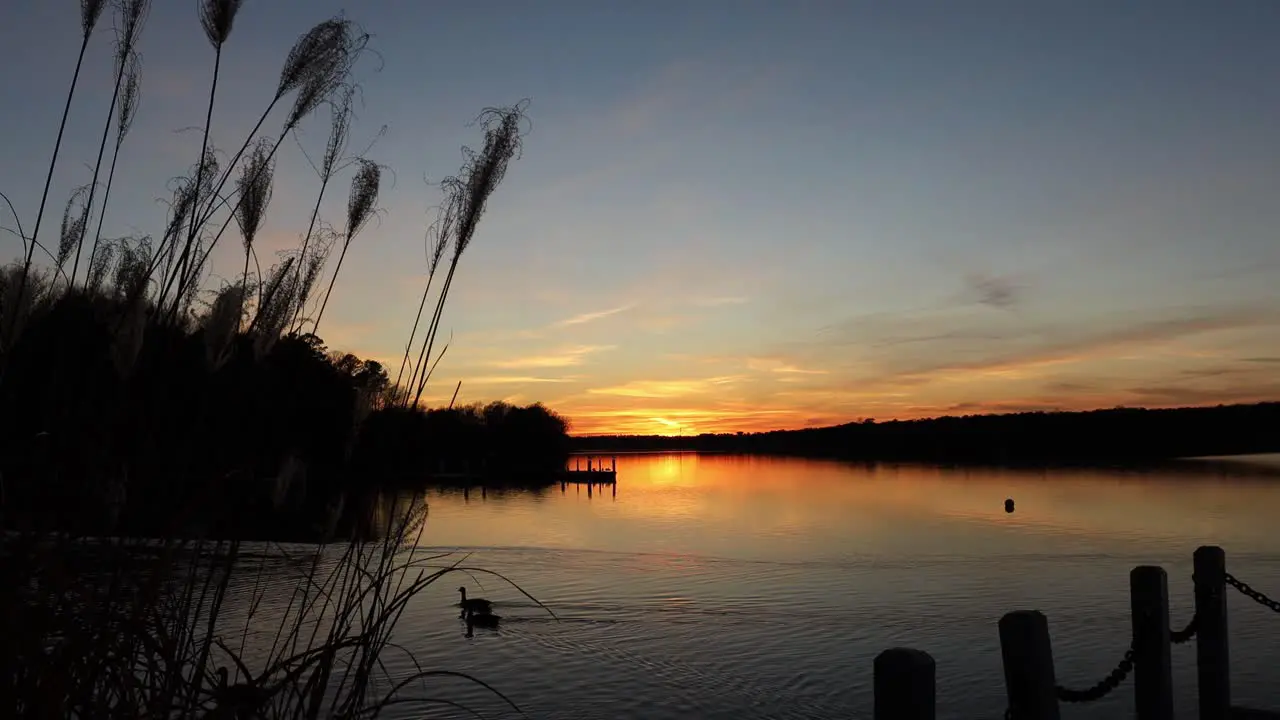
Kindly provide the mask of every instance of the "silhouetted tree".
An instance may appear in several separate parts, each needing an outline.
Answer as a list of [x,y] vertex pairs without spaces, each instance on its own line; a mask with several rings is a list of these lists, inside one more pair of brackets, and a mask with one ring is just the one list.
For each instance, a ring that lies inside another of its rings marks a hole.
[[921,420],[876,422],[872,419],[831,427],[743,434],[704,434],[692,437],[628,436],[599,436],[574,438],[573,449],[586,451],[680,449],[821,456],[862,460],[1016,464],[1137,463],[1178,458],[1280,451],[1280,402],[1209,407],[1161,409],[1120,408],[1082,412],[1035,412],[941,417]]

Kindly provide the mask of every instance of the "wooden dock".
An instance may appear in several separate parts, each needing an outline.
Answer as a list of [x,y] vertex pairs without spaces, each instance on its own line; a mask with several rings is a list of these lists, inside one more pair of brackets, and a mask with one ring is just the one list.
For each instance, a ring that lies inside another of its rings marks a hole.
[[[546,485],[557,484],[604,485],[615,484],[617,477],[617,456],[573,455],[561,470],[545,473],[534,478]],[[447,469],[442,461],[438,470],[429,475],[432,481],[465,485],[481,485],[489,481],[502,480],[502,477],[491,474],[483,462],[477,467],[473,467],[470,462],[464,461],[460,469]]]
[[[1108,675],[1088,689],[1069,689],[1057,684],[1047,618],[1037,610],[1020,610],[1003,615],[998,625],[1008,703],[1006,720],[1060,720],[1059,703],[1090,703],[1109,695],[1132,675],[1136,720],[1174,720],[1174,707],[1171,665],[1172,648],[1194,641],[1198,670],[1198,719],[1203,720],[1280,720],[1280,712],[1235,707],[1231,704],[1226,594],[1232,589],[1280,614],[1280,604],[1227,573],[1223,549],[1211,545],[1198,548],[1194,555],[1195,615],[1182,630],[1171,630],[1166,571],[1159,566],[1138,566],[1129,573],[1133,632],[1128,651]],[[927,652],[911,648],[895,648],[884,651],[874,659],[874,720],[935,720],[935,662]],[[1189,717],[1188,708],[1180,708],[1182,717]]]
[[[561,482],[592,485],[611,484],[617,483],[616,456],[611,456],[608,467],[604,466],[604,457],[588,456],[574,456],[565,467]],[[585,467],[583,462],[585,458]]]

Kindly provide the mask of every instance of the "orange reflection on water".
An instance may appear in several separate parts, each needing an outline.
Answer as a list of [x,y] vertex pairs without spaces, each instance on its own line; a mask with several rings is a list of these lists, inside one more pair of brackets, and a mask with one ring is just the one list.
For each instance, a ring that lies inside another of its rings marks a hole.
[[[867,465],[787,458],[672,453],[619,455],[617,488],[556,487],[541,493],[471,493],[467,499],[454,492],[430,497],[431,514],[422,541],[429,545],[547,547],[635,552],[685,553],[754,558],[796,557],[836,559],[869,554],[933,552],[946,548],[966,553],[1015,542],[1030,551],[1071,541],[1089,553],[1141,538],[1194,539],[1190,548],[1201,542],[1280,550],[1280,540],[1271,540],[1272,517],[1280,507],[1280,474],[1224,475],[1220,469],[1166,469],[1157,471],[952,469],[922,466]],[[1003,511],[1006,496],[1017,501],[1014,514]]]

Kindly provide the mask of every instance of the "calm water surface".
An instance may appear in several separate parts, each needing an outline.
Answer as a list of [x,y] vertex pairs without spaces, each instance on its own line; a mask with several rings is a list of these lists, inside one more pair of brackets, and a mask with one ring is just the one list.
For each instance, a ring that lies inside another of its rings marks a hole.
[[[1137,564],[1160,564],[1168,570],[1173,624],[1181,629],[1193,611],[1191,552],[1200,544],[1223,545],[1231,572],[1274,596],[1280,595],[1280,480],[1209,472],[1016,471],[870,466],[792,459],[684,454],[620,456],[617,493],[558,487],[544,492],[431,492],[422,546],[472,551],[468,564],[503,572],[556,611],[558,622],[495,577],[454,575],[414,600],[396,637],[427,667],[474,673],[507,694],[533,718],[870,718],[872,659],[886,647],[905,645],[928,651],[937,661],[939,718],[1000,718],[1005,706],[996,622],[1005,611],[1037,608],[1049,616],[1059,683],[1083,689],[1109,673],[1127,648],[1130,631],[1128,573]],[[1233,690],[1236,703],[1280,709],[1280,617],[1233,592],[1230,602]],[[504,626],[467,639],[454,607],[458,582],[495,602]],[[453,680],[436,680],[429,694],[465,702],[488,717],[517,717],[494,698]],[[1131,679],[1110,697],[1088,706],[1064,706],[1064,718],[1123,717],[1133,712]],[[1177,703],[1185,718],[1195,714],[1194,648],[1173,648]],[[392,672],[408,675],[412,664],[388,650]],[[1006,496],[1018,502],[1015,514],[1002,509]]]

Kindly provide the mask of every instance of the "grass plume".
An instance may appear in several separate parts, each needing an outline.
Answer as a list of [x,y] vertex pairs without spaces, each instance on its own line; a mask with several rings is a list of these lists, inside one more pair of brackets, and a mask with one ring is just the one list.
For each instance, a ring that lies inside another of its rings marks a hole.
[[[289,92],[296,91],[295,102],[286,119],[282,133],[273,145],[268,157],[273,158],[284,138],[305,117],[345,83],[368,40],[368,35],[356,30],[354,24],[342,17],[335,17],[317,24],[297,41],[285,62],[276,94],[243,144],[227,166],[228,170],[214,186],[208,203],[197,216],[179,259],[182,269],[175,299],[167,314],[171,322],[177,319],[180,308],[177,298],[190,290],[190,284],[198,278],[200,267],[224,234],[243,198],[237,199],[221,226],[212,236],[203,252],[192,252],[197,241],[197,228],[210,221],[220,205],[227,202],[219,196],[229,175],[276,104]],[[185,268],[186,258],[197,257],[196,272],[188,273]]]
[[[0,704],[22,717],[366,717],[404,701],[421,681],[455,672],[419,670],[409,680],[392,680],[382,665],[395,626],[413,595],[462,566],[443,557],[421,557],[414,544],[423,512],[420,504],[378,510],[386,523],[358,520],[372,499],[357,486],[379,468],[417,464],[427,443],[459,460],[528,457],[500,445],[536,435],[539,448],[563,440],[565,425],[539,406],[484,425],[471,410],[403,411],[385,406],[390,381],[380,363],[327,351],[315,333],[299,334],[313,288],[328,280],[312,328],[318,331],[348,252],[377,213],[384,167],[347,155],[355,65],[369,37],[341,15],[318,23],[299,38],[282,64],[279,81],[259,120],[230,157],[215,150],[214,108],[225,91],[222,64],[243,0],[197,0],[197,18],[214,54],[197,160],[170,184],[168,216],[155,235],[103,236],[115,175],[139,110],[141,71],[138,43],[151,6],[149,0],[110,0],[116,16],[110,103],[92,164],[92,181],[70,193],[54,253],[37,238],[89,38],[108,0],[81,0],[82,41],[32,235],[14,212],[23,260],[0,270],[0,458],[5,484],[5,532],[0,534],[0,632],[10,641],[0,645]],[[249,652],[260,596],[246,542],[221,540],[251,527],[244,517],[282,522],[302,505],[329,513],[316,531],[326,539],[315,551],[265,655]],[[277,152],[286,136],[326,102],[332,107],[329,141],[316,165],[322,187],[301,247],[250,277],[273,192]],[[450,245],[455,251],[431,328],[432,340],[457,262],[519,142],[517,108],[513,124],[497,122],[508,110],[482,116],[487,141],[446,185],[448,200],[428,256],[432,277]],[[207,291],[211,254],[233,221],[244,242],[238,275]],[[318,216],[325,186],[348,165],[355,168],[341,234]],[[325,263],[340,241],[341,252],[328,279]],[[258,134],[268,120],[280,123],[275,138]],[[544,467],[562,465],[558,450],[543,455]],[[328,545],[342,528],[349,542]],[[227,608],[245,611],[230,624]],[[36,265],[35,248],[50,256]]]
[[374,213],[379,191],[381,178],[381,168],[373,162],[361,159],[350,189],[347,213],[347,228],[343,238],[342,249],[312,329],[312,334],[317,334],[320,322],[351,242],[364,227]]
[[[200,153],[200,164],[195,177],[204,177],[204,164],[210,156],[209,140],[220,72],[223,47],[228,40],[242,0],[200,0],[198,6],[200,23],[214,51],[214,58]],[[196,213],[191,213],[189,230],[182,254],[178,261],[180,275],[184,275],[202,222]],[[198,183],[193,186],[194,193],[193,204],[199,208],[202,186]],[[214,197],[219,190],[212,190],[210,197]],[[179,284],[178,296],[184,292]],[[229,165],[228,173],[233,169]]]
[[[528,598],[532,596],[502,575],[463,565],[466,556],[425,553],[413,547],[426,513],[421,498],[377,500],[362,520],[363,530],[348,539],[289,552],[270,544],[171,538],[150,541],[127,539],[94,540],[21,534],[6,537],[0,545],[0,618],[7,641],[0,650],[0,696],[16,717],[49,717],[362,718],[397,704],[429,705],[431,678],[458,677],[486,690],[522,715],[517,703],[478,678],[459,672],[424,669],[408,655],[413,672],[407,677],[392,676],[381,659],[389,649],[404,652],[392,641],[393,630],[412,599],[453,573],[494,575]],[[266,591],[260,578],[265,574],[295,578],[295,587],[269,633],[262,632]]]
[[428,366],[443,310],[458,262],[471,241],[491,195],[504,178],[509,162],[519,154],[525,105],[521,103],[510,107],[485,109],[477,119],[484,132],[484,144],[479,152],[464,147],[464,164],[459,174],[444,181],[446,206],[453,205],[452,212],[456,213],[455,230],[452,237],[454,250],[432,319],[427,329],[418,363],[420,369],[413,395],[413,406],[418,405],[431,373]]
[[245,257],[242,273],[242,285],[248,287],[248,266],[254,243],[272,196],[274,172],[274,163],[270,155],[270,141],[263,139],[251,151],[237,181],[237,191],[242,198],[236,209],[235,216],[242,234]]
[[[116,116],[116,109],[122,98],[121,90],[131,65],[136,69],[138,61],[134,50],[149,4],[149,0],[117,0],[117,6],[120,13],[120,25],[117,42],[115,84],[111,94],[111,102],[107,112],[96,158],[85,212],[92,210],[98,186],[98,181],[106,148]],[[68,293],[74,285],[77,276],[83,242],[83,233],[75,249],[75,255],[68,283]],[[117,122],[118,129],[124,125]]]
[[140,84],[141,60],[135,49],[137,37],[150,7],[150,0],[118,0],[122,27],[117,42],[116,60],[123,74],[118,76],[116,99],[118,109],[116,119],[116,134],[112,157],[102,200],[102,209],[98,215],[98,224],[87,265],[93,267],[100,239],[116,168],[122,146],[135,118],[140,98]]
[[89,207],[88,200],[91,194],[90,186],[81,186],[74,191],[65,206],[60,229],[60,233],[56,259],[56,271],[71,281],[70,277],[64,273],[64,268],[73,251],[78,248],[84,237],[88,220]]
[[[320,180],[320,185],[300,251],[301,255],[305,256],[318,219],[320,206],[329,183],[338,169],[349,137],[352,115],[351,103],[354,89],[348,85],[331,104],[330,132],[326,148],[319,165],[311,163]],[[308,293],[304,292],[298,303],[299,313],[305,307]],[[301,323],[296,315],[292,322],[300,327]],[[303,270],[299,266],[298,274]]]
[[[30,240],[25,256],[21,274],[15,297],[20,300],[25,297],[26,285],[31,269],[35,249],[38,245],[39,234],[54,173],[72,103],[90,38],[106,5],[106,0],[80,0],[80,15],[82,38],[72,78],[67,93],[61,118],[46,176],[40,202]],[[2,339],[5,345],[11,344],[15,339],[7,336]],[[21,325],[14,322],[10,328],[15,329]],[[4,371],[0,371],[1,378]]]

